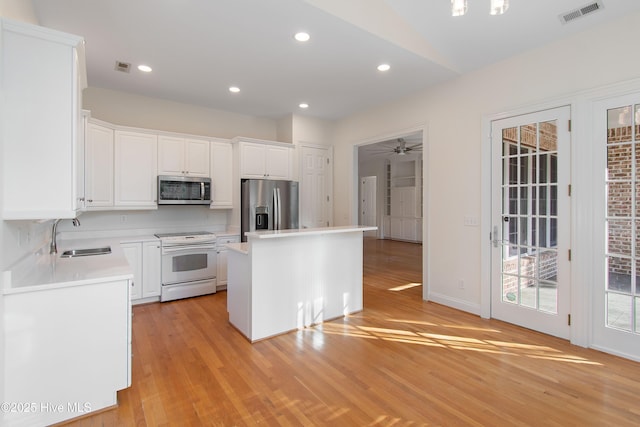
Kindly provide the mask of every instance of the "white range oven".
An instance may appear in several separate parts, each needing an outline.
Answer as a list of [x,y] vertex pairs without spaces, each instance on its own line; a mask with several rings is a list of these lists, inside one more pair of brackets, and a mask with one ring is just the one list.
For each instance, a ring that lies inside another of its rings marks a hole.
[[215,234],[208,232],[191,232],[189,233],[177,233],[155,234],[161,241],[161,251],[162,255],[161,262],[161,302],[214,293],[216,292],[216,275],[217,271],[216,238]]

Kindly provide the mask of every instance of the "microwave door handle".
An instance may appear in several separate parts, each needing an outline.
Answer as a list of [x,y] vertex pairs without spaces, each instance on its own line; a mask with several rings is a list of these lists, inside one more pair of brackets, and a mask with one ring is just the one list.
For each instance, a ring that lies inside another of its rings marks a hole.
[[200,182],[200,200],[204,200],[205,190],[205,186],[204,182]]

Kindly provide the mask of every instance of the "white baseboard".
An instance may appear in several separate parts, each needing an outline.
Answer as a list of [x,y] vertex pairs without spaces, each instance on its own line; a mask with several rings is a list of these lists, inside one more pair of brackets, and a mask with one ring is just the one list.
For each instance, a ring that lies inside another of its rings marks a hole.
[[449,296],[436,293],[430,292],[427,300],[443,305],[463,311],[480,316],[481,314],[481,308],[480,304],[474,304],[467,301],[462,300],[454,298]]

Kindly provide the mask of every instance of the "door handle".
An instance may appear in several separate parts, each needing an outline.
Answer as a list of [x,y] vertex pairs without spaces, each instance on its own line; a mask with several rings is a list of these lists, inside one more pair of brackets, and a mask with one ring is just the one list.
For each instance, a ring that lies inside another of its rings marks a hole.
[[[507,240],[497,238],[499,237],[498,230],[498,226],[494,226],[493,228],[492,235],[492,244],[494,248],[498,248],[500,244],[510,244],[511,242]],[[504,218],[507,218],[506,221],[509,221],[507,217]]]

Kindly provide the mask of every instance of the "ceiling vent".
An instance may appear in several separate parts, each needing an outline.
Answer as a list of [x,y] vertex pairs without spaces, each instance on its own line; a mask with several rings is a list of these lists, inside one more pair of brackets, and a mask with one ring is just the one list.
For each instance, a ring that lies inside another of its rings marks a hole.
[[120,61],[116,61],[115,65],[115,69],[116,71],[120,71],[125,73],[129,73],[130,71],[131,64],[129,63],[124,62]]
[[604,8],[603,2],[599,0],[588,4],[584,6],[574,10],[568,11],[558,16],[562,24],[566,24],[577,19],[598,11]]

